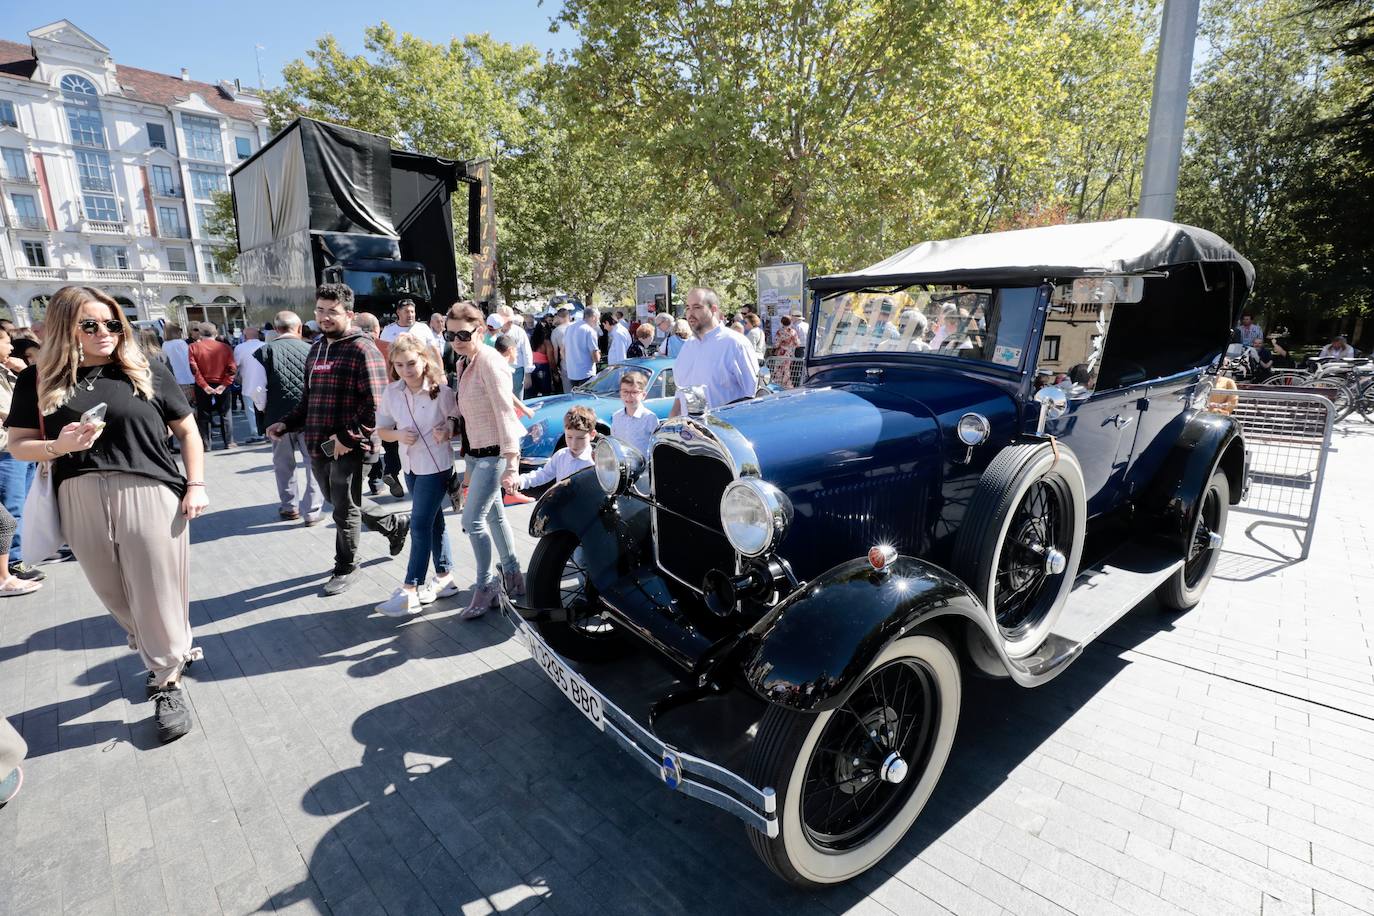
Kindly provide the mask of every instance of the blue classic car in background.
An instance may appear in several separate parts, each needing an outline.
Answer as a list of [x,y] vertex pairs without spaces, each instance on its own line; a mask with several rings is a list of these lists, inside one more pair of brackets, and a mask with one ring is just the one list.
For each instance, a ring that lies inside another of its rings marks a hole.
[[606,367],[572,393],[533,398],[524,402],[534,413],[533,417],[521,419],[527,433],[521,441],[521,464],[528,466],[540,466],[549,460],[556,450],[564,446],[563,419],[568,410],[577,405],[589,406],[597,417],[599,431],[608,436],[612,417],[623,406],[619,397],[620,378],[627,371],[641,371],[649,377],[645,405],[661,419],[666,418],[671,409],[676,388],[673,379],[673,358],[645,358],[627,360]]
[[1241,499],[1247,476],[1245,443],[1233,418],[1206,411],[1217,368],[1255,276],[1251,263],[1210,231],[1157,220],[1135,219],[1021,230],[919,244],[861,271],[813,279],[806,379],[800,387],[662,423],[646,457],[609,437],[596,443],[595,464],[548,489],[534,509],[530,531],[540,539],[526,573],[530,608],[507,608],[538,661],[581,712],[671,787],[742,818],[756,853],[779,877],[804,886],[843,882],[872,867],[902,841],[942,777],[960,716],[966,671],[1034,688],[1064,671],[1111,623],[1148,598],[1173,611],[1195,606],[1217,565],[1229,507]]

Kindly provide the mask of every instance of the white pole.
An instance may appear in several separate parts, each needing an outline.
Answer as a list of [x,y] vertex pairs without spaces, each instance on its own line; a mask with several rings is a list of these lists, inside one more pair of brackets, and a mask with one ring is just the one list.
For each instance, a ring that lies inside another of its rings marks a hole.
[[1199,0],[1165,0],[1143,171],[1139,216],[1169,220],[1174,216],[1193,52],[1198,22]]

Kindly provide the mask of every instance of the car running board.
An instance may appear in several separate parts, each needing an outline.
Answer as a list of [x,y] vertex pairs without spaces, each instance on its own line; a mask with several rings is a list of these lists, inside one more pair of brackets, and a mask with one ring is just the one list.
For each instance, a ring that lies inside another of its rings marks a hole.
[[1122,617],[1141,603],[1182,566],[1183,562],[1177,552],[1153,543],[1130,543],[1118,549],[1096,566],[1080,573],[1051,634],[1035,653],[1025,658],[1013,661],[1013,678],[1025,687],[1046,682],[1058,674],[1094,640]]

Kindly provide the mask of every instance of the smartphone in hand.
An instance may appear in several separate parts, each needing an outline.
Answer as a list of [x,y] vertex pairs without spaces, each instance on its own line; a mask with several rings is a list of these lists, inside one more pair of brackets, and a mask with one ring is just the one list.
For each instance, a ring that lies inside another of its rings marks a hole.
[[85,411],[81,416],[80,421],[81,425],[90,424],[94,424],[98,428],[103,429],[105,422],[104,418],[107,410],[107,405],[104,401]]
[[331,438],[324,440],[319,447],[322,454],[326,457],[333,458],[334,454],[335,441],[331,436]]

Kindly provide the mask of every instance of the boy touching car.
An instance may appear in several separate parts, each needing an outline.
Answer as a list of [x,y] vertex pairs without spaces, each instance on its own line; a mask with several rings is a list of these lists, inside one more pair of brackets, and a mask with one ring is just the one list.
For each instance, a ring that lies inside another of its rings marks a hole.
[[563,418],[565,446],[556,451],[546,464],[536,470],[520,475],[514,489],[523,490],[562,480],[579,470],[592,466],[592,445],[596,436],[596,417],[590,408],[579,405],[570,409]]

